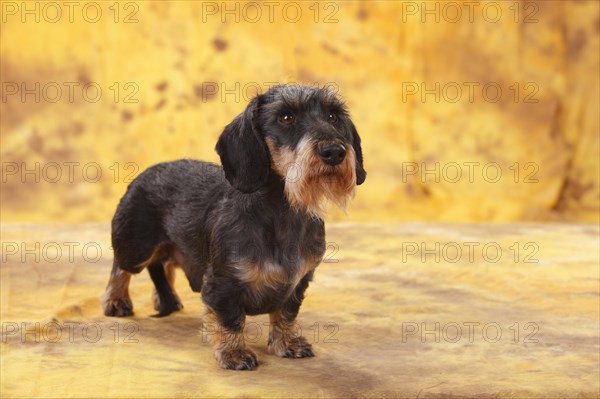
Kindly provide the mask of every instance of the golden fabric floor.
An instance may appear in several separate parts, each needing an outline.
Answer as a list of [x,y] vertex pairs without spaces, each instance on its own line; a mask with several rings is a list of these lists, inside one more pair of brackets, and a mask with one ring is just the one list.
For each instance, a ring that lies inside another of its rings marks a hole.
[[464,397],[599,397],[599,227],[594,225],[537,224],[519,225],[442,225],[414,224],[329,224],[327,260],[318,267],[299,318],[305,336],[315,346],[316,358],[294,360],[277,358],[266,352],[267,320],[264,316],[247,319],[246,340],[259,356],[260,366],[255,372],[233,372],[219,369],[200,329],[201,300],[189,288],[181,271],[177,277],[177,290],[186,308],[166,318],[152,318],[151,283],[146,271],[132,280],[131,290],[136,316],[123,319],[103,317],[99,302],[109,275],[112,257],[107,224],[65,225],[2,224],[1,308],[2,330],[1,361],[1,397],[384,397],[391,398]]

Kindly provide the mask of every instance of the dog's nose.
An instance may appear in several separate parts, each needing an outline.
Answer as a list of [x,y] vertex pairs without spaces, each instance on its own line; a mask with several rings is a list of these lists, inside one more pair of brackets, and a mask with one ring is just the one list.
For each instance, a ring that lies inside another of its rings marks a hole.
[[328,144],[318,149],[318,154],[321,159],[327,164],[331,166],[335,166],[341,163],[344,159],[346,154],[346,150],[344,146],[340,144]]

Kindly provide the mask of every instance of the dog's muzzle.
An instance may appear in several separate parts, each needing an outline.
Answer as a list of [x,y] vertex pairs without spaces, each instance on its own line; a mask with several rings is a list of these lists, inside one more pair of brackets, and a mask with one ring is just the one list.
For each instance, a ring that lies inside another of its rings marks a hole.
[[346,149],[344,145],[340,144],[327,144],[318,148],[318,154],[321,160],[326,164],[331,166],[335,166],[341,163],[344,159],[346,155]]

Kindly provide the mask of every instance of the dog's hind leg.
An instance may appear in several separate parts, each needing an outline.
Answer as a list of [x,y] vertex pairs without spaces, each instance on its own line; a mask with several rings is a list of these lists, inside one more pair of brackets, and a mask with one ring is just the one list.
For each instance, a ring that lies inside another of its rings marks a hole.
[[[152,296],[153,305],[155,310],[159,312],[156,316],[161,317],[183,308],[183,306],[174,288],[175,270],[175,266],[168,261],[167,261],[159,265],[158,264],[149,266],[148,268],[151,277],[155,285]],[[162,272],[157,270],[162,268]]]
[[183,307],[173,287],[174,273],[173,266],[165,265],[160,261],[156,261],[148,265],[148,270],[155,287],[153,294],[153,298],[154,307],[159,313],[154,316],[159,317],[166,316],[175,311],[182,309]]
[[131,277],[130,273],[120,268],[116,259],[115,259],[108,284],[104,295],[102,299],[102,305],[105,316],[112,316],[121,317],[133,315],[133,307],[131,299],[129,295],[129,285]]

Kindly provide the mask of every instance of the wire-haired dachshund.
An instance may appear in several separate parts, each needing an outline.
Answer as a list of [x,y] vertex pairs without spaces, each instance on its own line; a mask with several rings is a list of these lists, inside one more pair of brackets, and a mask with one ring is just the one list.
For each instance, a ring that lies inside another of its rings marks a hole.
[[105,316],[128,316],[134,313],[128,290],[131,275],[148,269],[155,288],[152,298],[159,317],[181,309],[182,305],[173,287],[175,265],[182,267],[194,292],[200,292],[207,311],[203,321],[217,326],[212,335],[216,358],[222,369],[255,369],[258,364],[256,356],[245,344],[243,333],[246,315],[270,314],[269,351],[277,356],[297,358],[314,356],[312,348],[305,338],[296,334],[296,318],[306,290],[325,251],[323,204],[328,201],[344,208],[366,176],[364,169],[360,138],[343,104],[330,89],[293,85],[279,85],[252,99],[245,110],[226,126],[215,147],[223,166],[192,160],[182,160],[158,164],[146,170],[131,183],[118,206],[112,222],[112,246],[114,250],[114,264],[102,303]]

